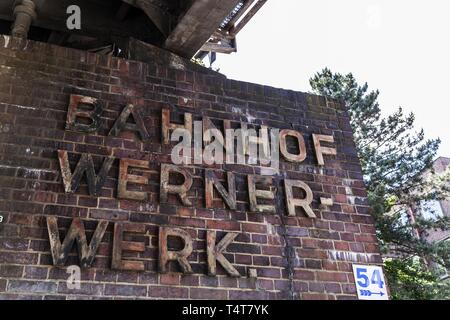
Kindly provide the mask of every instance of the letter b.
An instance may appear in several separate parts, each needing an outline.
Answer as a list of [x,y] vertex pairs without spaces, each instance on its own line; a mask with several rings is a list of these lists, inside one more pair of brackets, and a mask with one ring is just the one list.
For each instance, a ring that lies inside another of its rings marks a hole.
[[66,130],[82,132],[83,133],[89,133],[96,132],[100,125],[100,116],[102,112],[102,108],[97,100],[93,98],[76,95],[70,95],[70,102],[67,115],[66,124]]

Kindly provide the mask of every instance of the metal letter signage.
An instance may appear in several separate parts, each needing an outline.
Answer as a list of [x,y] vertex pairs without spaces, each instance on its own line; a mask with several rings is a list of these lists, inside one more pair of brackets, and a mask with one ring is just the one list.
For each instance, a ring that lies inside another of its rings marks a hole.
[[124,241],[123,238],[125,232],[134,233],[138,233],[145,234],[145,226],[137,224],[128,224],[116,223],[114,227],[114,240],[113,244],[112,265],[112,269],[121,270],[144,271],[145,267],[143,261],[138,261],[122,260],[122,251],[137,252],[145,252],[145,243],[141,242],[136,242]]
[[[97,131],[100,125],[100,116],[102,112],[102,108],[99,103],[97,99],[93,98],[76,95],[70,95],[70,102],[66,122],[66,130],[72,131],[76,131],[84,133],[88,133]],[[87,124],[76,120],[80,120],[83,119],[91,123]],[[85,110],[87,105],[91,110]]]
[[[288,129],[280,130],[261,125],[258,135],[253,125],[238,121],[241,129],[232,129],[231,120],[223,120],[223,133],[208,116],[193,123],[193,114],[183,113],[184,124],[172,123],[170,117],[172,108],[164,106],[161,110],[161,146],[169,146],[174,130],[177,137],[186,134],[189,143],[186,148],[194,151],[194,165],[206,164],[204,169],[182,165],[160,163],[160,181],[151,181],[151,160],[119,158],[118,176],[111,179],[117,181],[117,198],[138,201],[150,201],[149,193],[153,185],[159,185],[159,204],[178,202],[187,207],[192,207],[199,203],[194,201],[199,194],[198,189],[190,191],[195,179],[203,179],[204,195],[204,207],[212,209],[216,206],[236,211],[238,204],[236,181],[242,178],[233,172],[213,170],[208,162],[212,154],[226,152],[225,161],[232,164],[245,165],[250,172],[262,174],[249,174],[245,176],[248,192],[248,212],[267,214],[277,214],[281,202],[276,200],[280,185],[284,187],[286,215],[293,217],[299,214],[316,219],[316,214],[313,209],[314,195],[307,183],[284,176],[281,184],[270,175],[263,175],[263,169],[274,169],[265,166],[281,153],[286,165],[294,166],[303,162],[308,157],[304,136],[300,132]],[[47,217],[47,224],[54,265],[64,265],[75,241],[78,246],[80,265],[84,267],[91,266],[100,243],[108,225],[108,221],[99,221],[88,246],[83,222],[78,218],[74,218],[63,242],[60,241],[56,217]],[[90,195],[99,197],[115,160],[111,157],[106,157],[96,173],[93,157],[89,154],[73,155],[64,150],[57,150],[64,189],[68,193],[75,193],[85,176]],[[111,269],[144,271],[146,266],[140,254],[146,252],[146,225],[115,222],[113,236]],[[189,258],[193,252],[193,239],[188,230],[164,226],[159,228],[158,244],[159,248],[159,272],[168,272],[173,261],[185,273],[193,273]],[[95,98],[71,95],[65,129],[82,133],[97,134],[101,126],[102,103]],[[240,233],[226,233],[217,244],[215,230],[206,230],[206,259],[208,274],[215,277],[218,263],[231,277],[240,277],[240,273],[223,254]],[[133,131],[143,143],[142,149],[151,137],[147,121],[138,105],[127,104],[109,130],[109,136],[119,137],[122,131]],[[387,296],[381,270],[376,267],[354,265],[355,276],[358,286],[358,296],[362,299],[383,298]],[[312,134],[312,140],[318,166],[325,166],[324,156],[337,156],[336,148],[322,146],[320,142],[334,143],[334,136]],[[333,199],[321,197],[317,201],[320,205],[319,210],[333,205]],[[173,239],[181,240],[183,244],[177,251],[171,244]],[[123,252],[139,253],[134,259],[124,258]],[[139,241],[127,241],[131,234],[145,240]],[[288,139],[293,141],[297,147],[288,147]],[[256,276],[254,268],[244,272]],[[250,167],[257,164],[259,155],[259,167]],[[237,151],[234,155],[236,139]],[[280,160],[276,158],[277,166]],[[74,159],[79,159],[75,165]]]
[[207,231],[207,245],[208,267],[208,274],[214,276],[216,275],[216,259],[230,275],[234,277],[238,277],[241,275],[224,256],[223,253],[226,249],[229,244],[238,236],[238,233],[230,233],[226,234],[220,242],[216,245],[216,231]]
[[80,260],[81,266],[85,267],[89,267],[92,263],[99,245],[108,225],[108,221],[100,221],[96,229],[89,245],[87,243],[86,235],[83,222],[78,218],[74,218],[62,244],[61,242],[58,229],[57,218],[50,215],[47,219],[47,224],[52,256],[54,265],[60,266],[64,266],[74,242],[76,242],[78,247],[78,252]]
[[133,175],[128,173],[129,167],[148,169],[149,167],[149,161],[137,160],[125,159],[120,162],[119,174],[118,189],[118,197],[124,199],[128,199],[142,201],[146,201],[148,197],[147,193],[140,191],[131,191],[127,190],[127,184],[128,182],[145,185],[148,183],[148,179],[143,176]]
[[227,172],[228,193],[223,186],[219,181],[215,175],[214,171],[206,169],[205,172],[205,199],[207,208],[213,208],[214,191],[213,187],[215,187],[218,192],[231,210],[236,210],[236,196],[235,177],[232,172]]
[[[139,112],[136,110],[134,105],[130,104],[125,107],[125,108],[120,115],[111,129],[109,135],[114,136],[118,136],[121,131],[126,130],[135,132],[139,133],[141,140],[148,140],[149,136],[143,120]],[[131,116],[136,123],[131,123],[127,122]]]
[[[185,231],[179,228],[175,228],[161,227],[159,233],[159,268],[160,272],[165,273],[167,272],[167,265],[169,261],[177,261],[179,264],[183,272],[184,273],[188,274],[193,272],[191,267],[187,259],[191,254],[193,250],[192,239],[190,235]],[[168,237],[171,236],[181,238],[184,242],[184,248],[179,251],[175,251],[169,250],[168,245]]]
[[86,174],[87,181],[90,195],[95,196],[99,196],[108,174],[114,160],[113,158],[107,158],[105,159],[98,175],[96,175],[93,160],[91,154],[82,154],[80,159],[73,173],[71,172],[68,157],[68,151],[58,150],[58,155],[65,191],[68,193],[72,193],[76,191],[84,174]]

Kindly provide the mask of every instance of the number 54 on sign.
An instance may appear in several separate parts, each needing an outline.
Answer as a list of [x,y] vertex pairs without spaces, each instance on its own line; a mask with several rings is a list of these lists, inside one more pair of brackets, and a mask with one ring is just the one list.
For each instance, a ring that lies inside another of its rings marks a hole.
[[353,270],[356,286],[358,298],[361,300],[387,300],[389,299],[387,291],[386,282],[384,277],[383,270],[380,266],[363,265],[359,265],[353,264]]

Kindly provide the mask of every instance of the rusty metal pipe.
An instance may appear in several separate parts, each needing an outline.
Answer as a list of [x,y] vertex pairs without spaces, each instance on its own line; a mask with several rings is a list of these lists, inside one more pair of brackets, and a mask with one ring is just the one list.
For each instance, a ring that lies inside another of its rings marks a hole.
[[20,0],[15,2],[14,13],[15,18],[11,34],[15,37],[24,38],[28,38],[27,37],[32,21],[36,19],[37,16],[35,3],[31,0]]

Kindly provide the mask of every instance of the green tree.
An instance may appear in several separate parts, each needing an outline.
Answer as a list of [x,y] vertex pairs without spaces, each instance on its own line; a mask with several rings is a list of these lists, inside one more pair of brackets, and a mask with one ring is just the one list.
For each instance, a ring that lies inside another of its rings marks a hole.
[[443,286],[438,280],[438,276],[429,270],[429,264],[438,264],[449,270],[449,242],[431,243],[425,240],[426,230],[435,229],[447,230],[450,226],[448,218],[443,217],[439,218],[425,219],[420,217],[414,221],[405,218],[409,208],[415,209],[420,207],[426,200],[446,198],[449,194],[448,183],[450,177],[449,173],[428,179],[424,176],[424,172],[432,172],[432,165],[440,143],[439,139],[425,140],[423,129],[417,132],[414,127],[414,113],[405,115],[401,107],[389,116],[383,117],[378,103],[379,91],[370,91],[367,83],[360,86],[352,74],[343,75],[324,69],[309,80],[314,93],[342,101],[346,105],[351,119],[351,123],[369,197],[369,201],[376,224],[378,238],[382,252],[394,254],[395,258],[385,261],[386,270],[394,298],[399,299],[431,299],[450,298],[448,291],[442,290],[442,286],[448,288],[448,284]]
[[440,282],[435,274],[427,270],[425,270],[418,259],[410,258],[405,259],[386,259],[385,264],[386,273],[390,286],[391,294],[393,299],[418,299],[422,300],[439,299],[448,299],[450,292],[450,286],[444,282]]

